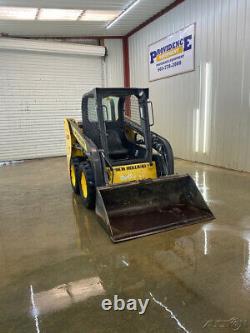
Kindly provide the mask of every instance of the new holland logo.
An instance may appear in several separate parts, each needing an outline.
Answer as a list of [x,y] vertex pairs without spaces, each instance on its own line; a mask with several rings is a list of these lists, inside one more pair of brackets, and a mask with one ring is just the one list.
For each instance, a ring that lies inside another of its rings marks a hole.
[[116,172],[117,171],[123,171],[132,170],[144,168],[149,167],[150,165],[146,163],[147,164],[141,164],[131,165],[123,167],[116,167],[114,168]]
[[175,41],[158,49],[151,52],[150,53],[150,64],[164,60],[192,49],[192,41],[193,35],[189,35],[185,37]]

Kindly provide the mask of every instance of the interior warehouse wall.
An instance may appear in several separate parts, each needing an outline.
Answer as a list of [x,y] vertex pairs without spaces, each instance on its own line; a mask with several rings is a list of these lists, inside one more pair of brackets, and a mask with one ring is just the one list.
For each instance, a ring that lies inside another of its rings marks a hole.
[[107,56],[105,57],[104,64],[104,74],[105,86],[108,87],[124,87],[124,82],[123,59],[123,50],[122,39],[105,39],[104,44],[107,50]]
[[[250,171],[250,33],[250,0],[186,0],[180,5],[133,35],[129,39],[130,70],[131,86],[150,87],[150,98],[154,104],[155,124],[154,129],[170,140],[176,157],[221,166],[238,170]],[[196,21],[195,71],[152,82],[148,82],[148,60],[147,55],[148,45],[168,35],[177,31]]]

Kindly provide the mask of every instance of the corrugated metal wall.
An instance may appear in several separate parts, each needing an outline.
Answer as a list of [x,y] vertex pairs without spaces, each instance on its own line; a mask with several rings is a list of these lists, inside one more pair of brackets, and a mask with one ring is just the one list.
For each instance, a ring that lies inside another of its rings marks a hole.
[[[129,38],[131,86],[150,87],[150,97],[154,104],[155,116],[155,130],[171,141],[176,156],[184,159],[202,162],[239,170],[250,171],[250,32],[250,0],[186,0],[180,5]],[[196,21],[196,71],[153,82],[148,81],[147,49],[148,45]],[[206,106],[208,112],[206,118],[204,115]]]
[[122,87],[124,86],[124,82],[123,59],[123,49],[122,40],[120,39],[106,39],[105,38],[104,43],[107,49],[107,57],[105,58],[104,67],[105,86],[108,87]]
[[102,70],[102,61],[101,57],[89,56],[78,56],[59,54],[50,54],[46,53],[0,50],[0,160],[14,160],[30,158],[65,155],[65,145],[63,119],[69,117],[81,119],[81,99],[83,94],[92,88],[103,85]]

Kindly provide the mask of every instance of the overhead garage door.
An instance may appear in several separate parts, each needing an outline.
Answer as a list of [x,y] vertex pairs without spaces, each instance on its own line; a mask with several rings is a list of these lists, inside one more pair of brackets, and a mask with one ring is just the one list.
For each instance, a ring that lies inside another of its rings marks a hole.
[[10,42],[1,47],[0,39],[0,160],[14,160],[65,155],[63,121],[65,117],[80,119],[81,101],[82,95],[91,88],[103,85],[102,71],[102,57],[104,53],[104,49],[97,46],[72,45],[65,43],[36,42],[24,41]]

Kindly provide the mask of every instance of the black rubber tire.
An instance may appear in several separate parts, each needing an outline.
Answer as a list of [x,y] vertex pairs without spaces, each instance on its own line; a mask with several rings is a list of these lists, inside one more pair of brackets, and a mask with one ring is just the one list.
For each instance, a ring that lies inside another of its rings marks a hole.
[[154,149],[163,157],[162,161],[158,158],[156,158],[160,166],[161,163],[160,171],[162,168],[164,171],[164,176],[170,175],[174,174],[174,156],[172,148],[168,140],[152,132],[153,136],[152,139],[152,143],[153,149]]
[[[86,208],[90,209],[94,209],[95,207],[96,195],[96,191],[94,175],[91,165],[88,161],[84,162],[80,162],[79,166],[78,176],[80,195],[82,203]],[[87,193],[84,193],[84,190],[82,186],[81,180],[83,175],[84,175],[86,182],[86,188]]]
[[174,174],[174,159],[173,152],[171,146],[167,140],[165,140],[165,147],[167,155],[167,163],[166,168],[167,166],[167,172],[163,171],[165,170],[164,164],[165,164],[164,158],[162,156],[158,155],[153,155],[153,160],[154,160],[156,164],[157,174],[158,177],[163,176],[170,175]]
[[159,155],[155,155],[157,154],[153,155],[153,161],[155,161],[157,174],[157,177],[164,176],[165,176],[164,171],[163,164],[164,162],[161,156]]
[[167,151],[168,161],[168,167],[167,165],[168,171],[168,175],[170,175],[174,174],[174,156],[172,148],[169,142],[165,138],[166,143],[165,147]]
[[[74,193],[78,195],[80,194],[79,183],[79,179],[78,175],[79,171],[79,166],[80,162],[79,158],[75,157],[76,158],[71,158],[70,163],[70,179],[72,188]],[[72,176],[72,168],[74,169],[75,177],[75,183],[73,183]]]

